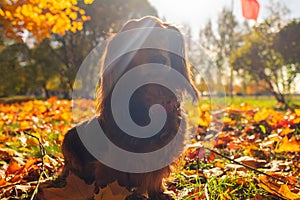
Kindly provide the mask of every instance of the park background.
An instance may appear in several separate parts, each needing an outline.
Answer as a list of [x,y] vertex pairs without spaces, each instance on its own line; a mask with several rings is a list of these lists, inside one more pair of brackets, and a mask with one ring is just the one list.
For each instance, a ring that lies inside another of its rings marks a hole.
[[[299,199],[300,109],[300,76],[300,21],[299,2],[295,0],[279,1],[260,1],[260,11],[257,20],[245,19],[242,14],[240,0],[203,2],[205,1],[110,0],[79,1],[25,0],[2,0],[0,4],[0,22],[1,26],[0,47],[0,149],[1,163],[0,178],[1,198],[12,199],[35,199],[42,183],[55,180],[63,164],[60,147],[64,135],[69,128],[95,114],[93,101],[87,99],[74,102],[82,115],[74,120],[71,98],[73,89],[80,89],[80,84],[73,84],[78,70],[89,53],[96,47],[104,42],[129,19],[150,15],[154,15],[178,25],[185,38],[188,56],[192,66],[193,77],[201,94],[201,98],[198,112],[192,112],[196,108],[188,107],[190,120],[197,129],[180,170],[168,183],[168,189],[176,193],[179,199]],[[62,194],[61,199],[80,196],[88,187],[77,179],[68,181],[78,186],[75,190],[66,189],[57,183],[54,190],[49,190],[46,195]],[[83,82],[93,78],[88,76],[78,82]],[[124,188],[118,188],[121,192],[120,196],[124,195]],[[114,195],[108,187],[108,195]],[[101,199],[96,194],[93,199]]]

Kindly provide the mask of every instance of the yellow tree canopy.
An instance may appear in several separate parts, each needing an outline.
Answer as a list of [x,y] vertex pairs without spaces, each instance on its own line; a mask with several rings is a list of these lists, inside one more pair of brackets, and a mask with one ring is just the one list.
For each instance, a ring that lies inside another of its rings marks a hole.
[[[3,30],[6,37],[10,39],[22,40],[22,35],[26,29],[30,33],[39,41],[43,40],[42,39],[50,37],[51,33],[59,34],[64,35],[68,31],[76,32],[78,30],[82,30],[83,22],[89,20],[89,17],[85,15],[85,11],[81,9],[77,6],[77,0],[0,0],[0,25],[2,25]],[[91,4],[94,0],[84,0],[84,4]]]

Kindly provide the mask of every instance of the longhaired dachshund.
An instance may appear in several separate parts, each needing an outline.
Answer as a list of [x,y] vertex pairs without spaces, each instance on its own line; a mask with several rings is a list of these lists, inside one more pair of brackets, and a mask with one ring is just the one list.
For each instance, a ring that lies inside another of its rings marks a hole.
[[[117,124],[114,119],[111,106],[112,96],[115,85],[122,76],[122,75],[138,66],[149,63],[154,63],[166,66],[175,70],[183,76],[188,82],[196,94],[198,94],[190,77],[190,70],[185,53],[184,40],[181,34],[177,28],[158,19],[152,16],[148,16],[137,20],[131,20],[126,23],[116,35],[111,38],[107,45],[101,69],[101,80],[100,85],[97,91],[98,115],[96,118],[107,137],[111,141],[117,146],[129,152],[142,153],[152,152],[160,149],[171,142],[180,128],[182,133],[185,133],[186,123],[180,105],[181,98],[179,98],[169,89],[159,84],[152,83],[146,84],[136,89],[129,101],[129,109],[131,119],[139,126],[145,126],[150,123],[149,110],[152,105],[159,104],[164,107],[166,114],[166,121],[162,129],[156,134],[150,137],[144,138],[135,137],[124,132]],[[115,181],[120,185],[135,192],[125,199],[142,199],[143,195],[153,200],[175,199],[171,194],[167,194],[164,185],[164,180],[171,174],[171,168],[176,162],[178,158],[174,158],[172,163],[159,169],[151,171],[137,173],[122,171],[106,165],[94,157],[87,149],[81,140],[78,134],[78,129],[87,131],[90,121],[86,121],[75,127],[66,134],[62,145],[62,149],[65,161],[65,165],[62,173],[62,177],[67,177],[70,172],[75,174],[89,184],[95,183],[96,192]],[[120,49],[136,42],[141,42],[141,39],[143,44],[147,43],[156,47],[163,47],[161,48],[147,48],[135,49],[119,56],[115,56]],[[146,27],[149,35],[129,35],[133,38],[127,40],[126,38],[118,39],[116,38],[127,31],[138,30]],[[176,144],[183,152],[185,134],[179,136],[180,144]],[[164,154],[157,158],[157,163],[161,162],[165,157],[169,156],[168,151]],[[165,34],[163,33],[169,31],[175,32],[175,37]],[[186,88],[176,88],[182,96]],[[159,33],[150,30],[155,28],[160,28]],[[147,76],[147,72],[139,74],[142,76]],[[102,146],[103,152],[100,152],[105,155],[106,151]],[[143,168],[143,162],[141,162],[141,168]],[[126,163],[120,163],[120,165],[126,165]],[[87,137],[90,132],[86,131]],[[173,49],[169,52],[167,49]],[[158,77],[163,79],[166,77]]]

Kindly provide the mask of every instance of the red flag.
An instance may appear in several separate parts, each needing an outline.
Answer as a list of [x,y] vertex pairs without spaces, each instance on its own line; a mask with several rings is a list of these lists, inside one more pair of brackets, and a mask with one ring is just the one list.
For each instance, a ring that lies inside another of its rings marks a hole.
[[242,13],[244,17],[244,18],[248,19],[252,19],[256,20],[257,19],[260,7],[260,5],[257,0],[241,0],[242,6]]

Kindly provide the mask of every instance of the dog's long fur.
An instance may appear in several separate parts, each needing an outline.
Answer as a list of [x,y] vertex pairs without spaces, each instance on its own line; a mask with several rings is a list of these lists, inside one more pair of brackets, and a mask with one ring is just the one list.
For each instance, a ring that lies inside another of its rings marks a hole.
[[[160,36],[154,42],[158,42],[162,45],[172,45],[172,48],[177,48],[183,54],[180,56],[163,50],[153,49],[141,49],[124,55],[112,62],[110,55],[117,47],[113,45],[114,38],[108,43],[102,68],[101,84],[99,88],[97,101],[98,103],[98,120],[107,137],[118,146],[126,150],[138,153],[149,152],[157,150],[161,148],[170,142],[178,131],[180,122],[184,125],[181,128],[185,129],[185,122],[180,109],[180,100],[169,89],[157,84],[150,84],[140,87],[132,96],[129,104],[131,116],[135,123],[141,126],[147,125],[150,121],[148,112],[151,105],[158,104],[163,105],[167,112],[167,120],[162,130],[157,134],[149,138],[135,138],[123,132],[117,125],[112,115],[111,106],[111,97],[114,85],[120,76],[115,73],[124,68],[123,74],[136,66],[146,63],[158,63],[170,66],[184,76],[194,88],[190,75],[190,70],[185,56],[184,41],[182,36],[177,28],[165,23],[154,17],[149,16],[138,20],[131,20],[125,24],[118,34],[128,30],[131,30],[142,27],[157,27],[165,30],[169,29],[177,32],[179,37],[176,41]],[[106,166],[97,160],[89,153],[81,142],[75,127],[67,133],[63,142],[62,149],[65,160],[65,166],[62,175],[64,178],[71,172],[77,175],[88,183],[91,183],[95,181],[96,189],[105,187],[108,184],[117,181],[120,185],[129,188],[135,188],[137,193],[148,194],[149,198],[153,200],[166,199],[173,199],[170,195],[164,194],[165,190],[163,184],[163,179],[169,176],[171,171],[169,166],[163,168],[156,171],[145,173],[130,173],[118,171]],[[86,127],[90,122],[86,121],[76,127]],[[183,145],[184,135],[181,135],[181,143],[175,145]],[[105,66],[110,66],[105,72]],[[177,90],[183,91],[184,87]]]

